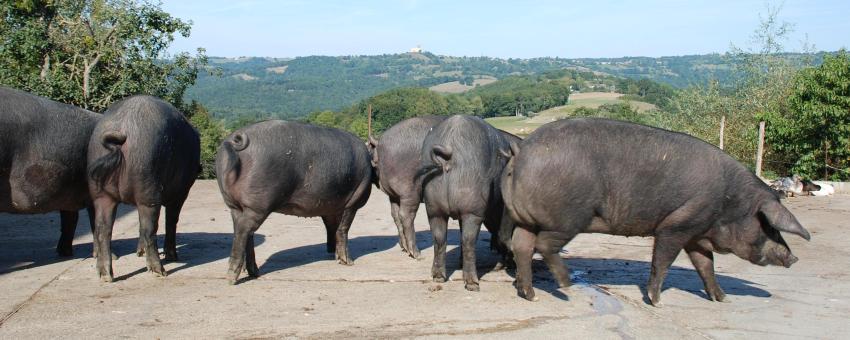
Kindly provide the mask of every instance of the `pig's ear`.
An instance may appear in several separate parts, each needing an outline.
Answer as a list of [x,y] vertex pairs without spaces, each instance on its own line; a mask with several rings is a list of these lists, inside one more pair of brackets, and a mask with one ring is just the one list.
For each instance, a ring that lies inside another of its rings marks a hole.
[[519,148],[516,142],[510,140],[509,145],[509,149],[507,150],[499,149],[500,153],[505,157],[509,159],[517,155],[519,151]]
[[366,145],[370,155],[370,160],[373,167],[377,167],[377,148],[378,142],[375,138],[370,135],[367,138],[367,140]]
[[437,144],[432,147],[431,157],[434,162],[443,169],[443,172],[447,172],[450,170],[449,161],[452,156],[452,148],[449,146],[445,146]]
[[372,154],[370,157],[370,161],[373,168],[377,168],[378,166],[378,162],[377,158],[375,154]]
[[777,230],[797,235],[807,240],[810,240],[810,234],[785,207],[781,205],[778,201],[772,200],[768,200],[763,203],[759,210],[764,216],[770,225]]

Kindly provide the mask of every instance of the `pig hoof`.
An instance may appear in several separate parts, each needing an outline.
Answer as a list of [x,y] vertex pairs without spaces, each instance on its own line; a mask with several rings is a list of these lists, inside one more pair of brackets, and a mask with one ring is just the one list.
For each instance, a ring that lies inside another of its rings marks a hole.
[[480,287],[478,283],[467,283],[465,286],[466,290],[476,292],[480,291]]
[[339,264],[347,265],[351,265],[353,262],[351,258],[348,254],[347,250],[343,252],[339,251],[336,251],[335,257],[337,260]]
[[159,265],[148,266],[148,270],[151,272],[155,275],[161,277],[166,277],[167,275],[166,271],[165,271],[163,266],[161,264]]
[[250,267],[246,267],[248,276],[253,277],[251,278],[256,278],[260,276],[258,267],[254,266],[253,268],[249,266]]
[[518,290],[518,295],[523,298],[529,301],[534,302],[539,300],[539,298],[535,296],[535,294],[532,289],[526,292],[525,292],[521,289]]
[[664,306],[660,300],[660,298],[656,297],[655,299],[651,298],[650,299],[650,304],[655,307],[660,308]]
[[433,282],[438,283],[442,283],[446,282],[446,278],[441,276],[434,276],[432,280]]
[[227,275],[228,284],[230,285],[234,285],[237,283],[238,279],[238,273],[235,273],[231,271],[229,271]]
[[100,280],[105,283],[110,283],[114,281],[114,279],[112,275],[100,275]]
[[710,294],[710,299],[717,302],[729,302],[727,298],[726,297],[725,293],[721,292],[720,293],[716,293]]

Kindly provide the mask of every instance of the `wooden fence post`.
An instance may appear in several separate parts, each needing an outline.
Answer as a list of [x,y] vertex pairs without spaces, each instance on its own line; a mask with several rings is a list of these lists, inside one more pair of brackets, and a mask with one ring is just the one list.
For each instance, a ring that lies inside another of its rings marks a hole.
[[372,129],[372,105],[370,104],[368,105],[367,122],[367,126],[368,136],[371,137]]
[[829,148],[830,144],[828,139],[824,144],[824,176],[823,180],[829,180],[829,175],[828,177],[829,169]]
[[722,151],[724,148],[724,138],[725,126],[726,118],[724,114],[721,118],[720,126],[719,141],[719,147]]
[[756,170],[755,172],[756,176],[761,178],[762,170],[762,163],[764,143],[765,133],[765,121],[760,121],[759,124],[759,139],[757,152],[756,165]]

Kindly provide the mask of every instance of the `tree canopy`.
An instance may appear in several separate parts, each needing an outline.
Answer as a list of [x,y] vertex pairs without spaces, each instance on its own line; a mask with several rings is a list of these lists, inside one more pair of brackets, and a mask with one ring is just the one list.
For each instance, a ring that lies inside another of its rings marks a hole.
[[99,112],[116,100],[132,94],[148,94],[160,97],[181,108],[185,89],[194,83],[199,71],[207,60],[202,48],[194,55],[187,53],[168,55],[165,51],[177,34],[186,37],[190,34],[191,23],[183,21],[162,10],[158,4],[147,1],[119,0],[95,0],[73,1],[45,0],[3,0],[0,4],[0,15],[4,16],[0,24],[0,84],[20,89]]
[[827,56],[821,66],[801,70],[794,79],[789,100],[790,110],[784,115],[779,112],[770,112],[765,115],[769,125],[766,136],[767,142],[775,152],[784,155],[782,159],[790,165],[793,172],[807,177],[840,180],[850,179],[850,55],[843,49],[836,56]]

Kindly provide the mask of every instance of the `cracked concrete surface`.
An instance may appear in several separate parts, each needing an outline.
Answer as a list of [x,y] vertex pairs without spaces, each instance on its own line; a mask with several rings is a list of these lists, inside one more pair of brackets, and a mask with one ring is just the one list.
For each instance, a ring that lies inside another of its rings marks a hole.
[[448,267],[452,281],[440,284],[430,282],[431,241],[423,208],[416,220],[417,241],[424,254],[420,262],[406,257],[400,251],[385,195],[377,190],[353,222],[350,239],[354,266],[339,266],[325,250],[325,233],[320,219],[272,215],[257,232],[256,253],[262,276],[230,287],[224,277],[231,244],[232,223],[214,181],[198,181],[187,202],[178,228],[179,261],[165,264],[169,277],[158,278],[144,271],[145,261],[134,254],[138,233],[138,218],[132,207],[121,207],[112,245],[120,258],[114,262],[117,282],[109,284],[99,282],[91,255],[91,238],[85,216],[80,218],[73,258],[58,258],[53,251],[59,235],[58,214],[0,216],[0,338],[209,338],[257,339],[262,338],[555,338],[634,339],[647,338],[839,338],[850,332],[850,281],[850,252],[847,241],[850,237],[850,196],[792,198],[785,203],[814,235],[811,243],[792,236],[785,236],[800,261],[790,269],[756,266],[730,255],[717,255],[718,280],[729,296],[729,304],[706,301],[701,282],[684,254],[677,259],[666,281],[662,309],[645,304],[642,289],[648,276],[651,239],[580,234],[564,254],[576,285],[559,290],[541,261],[535,261],[535,288],[541,301],[528,302],[515,296],[512,272],[490,271],[497,259],[488,249],[489,234],[482,230],[477,253],[482,292],[467,292],[463,287],[460,272],[457,223],[450,224]]

